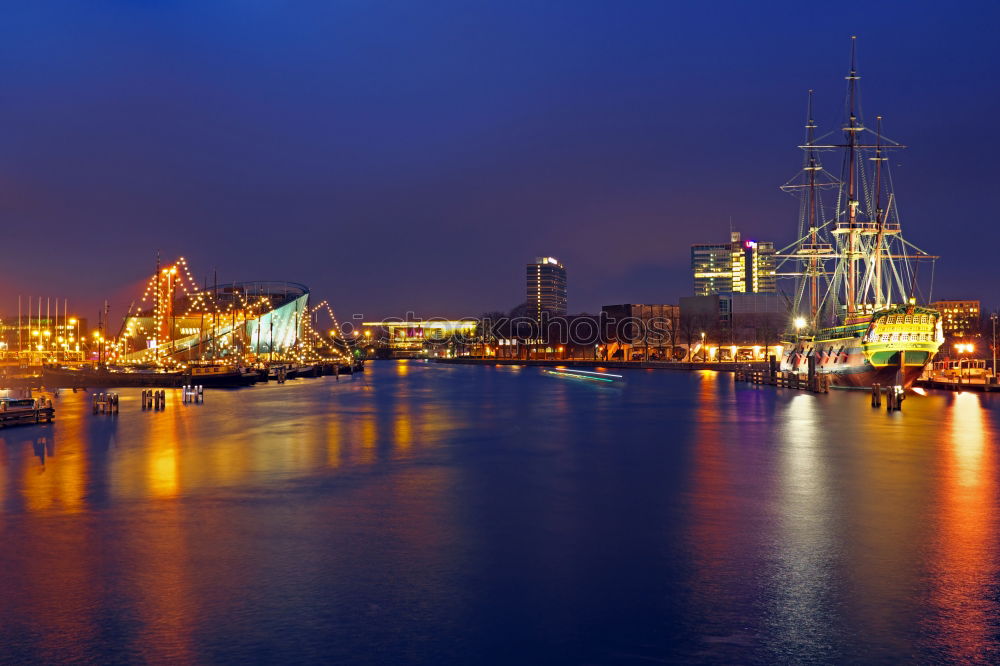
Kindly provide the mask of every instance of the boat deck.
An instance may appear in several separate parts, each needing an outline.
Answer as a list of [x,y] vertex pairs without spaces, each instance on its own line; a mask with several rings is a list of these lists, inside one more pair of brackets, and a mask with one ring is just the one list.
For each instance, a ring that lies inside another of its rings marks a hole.
[[55,411],[50,400],[35,400],[33,406],[23,407],[12,404],[5,406],[0,404],[0,428],[16,425],[34,424],[53,421]]
[[915,386],[927,389],[933,389],[957,391],[1000,392],[1000,384],[987,382],[982,378],[974,378],[956,379],[946,379],[940,378],[922,379],[915,382]]

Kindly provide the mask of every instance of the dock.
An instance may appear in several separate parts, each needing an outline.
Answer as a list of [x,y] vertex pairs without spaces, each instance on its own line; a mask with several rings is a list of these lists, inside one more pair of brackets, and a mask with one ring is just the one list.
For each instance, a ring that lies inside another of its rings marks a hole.
[[809,374],[778,371],[767,370],[740,370],[735,373],[735,381],[761,385],[768,385],[783,388],[806,391],[817,393],[828,393],[830,386],[830,376],[826,374],[814,373],[810,376]]

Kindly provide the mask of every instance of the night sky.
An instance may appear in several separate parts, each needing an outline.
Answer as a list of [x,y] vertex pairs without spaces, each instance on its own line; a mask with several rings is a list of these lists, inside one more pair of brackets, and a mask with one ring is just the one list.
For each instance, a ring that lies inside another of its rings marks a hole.
[[106,297],[119,317],[153,268],[156,254],[187,257],[199,278],[217,271],[221,280],[284,279],[306,283],[341,314],[455,316],[513,307],[523,300],[525,262],[540,254],[558,256],[568,267],[571,312],[596,311],[606,302],[675,302],[690,291],[689,244],[725,241],[730,222],[746,236],[784,245],[794,239],[798,203],[777,189],[799,169],[806,90],[816,89],[816,118],[826,130],[841,120],[850,35],[857,34],[864,115],[883,114],[886,134],[912,147],[897,154],[896,183],[905,236],[938,255],[935,298],[980,298],[992,306],[997,272],[1000,111],[998,9],[994,3],[812,3],[500,0],[120,2],[5,3],[0,22],[0,244],[1,313],[16,311],[16,294],[64,297],[91,318]]

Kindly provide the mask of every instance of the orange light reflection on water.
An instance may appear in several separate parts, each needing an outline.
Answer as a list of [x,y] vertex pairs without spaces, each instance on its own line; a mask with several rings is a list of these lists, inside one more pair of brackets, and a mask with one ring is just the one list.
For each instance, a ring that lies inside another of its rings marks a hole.
[[187,411],[175,410],[171,413],[165,414],[150,432],[146,465],[146,483],[151,496],[163,499],[177,496],[179,487],[178,452],[178,419],[185,418]]
[[693,458],[696,462],[693,472],[691,519],[691,542],[697,554],[694,559],[697,569],[695,587],[708,597],[716,587],[725,585],[719,574],[739,545],[731,536],[737,533],[740,517],[738,507],[739,499],[735,483],[737,470],[727,451],[721,427],[718,406],[718,373],[703,370],[699,373],[698,398],[695,416],[696,427]]
[[792,397],[783,416],[784,423],[781,430],[780,457],[778,461],[777,520],[778,535],[774,541],[776,560],[772,583],[775,591],[774,602],[769,618],[777,639],[786,646],[795,646],[824,636],[828,629],[829,585],[832,558],[835,551],[831,521],[831,503],[827,464],[824,456],[828,443],[822,432],[823,420],[821,397],[803,393]]
[[[82,409],[67,409],[60,414],[59,430],[65,434],[60,437],[61,445],[57,449],[54,425],[35,426],[41,431],[30,438],[36,464],[23,464],[20,484],[24,508],[30,511],[44,511],[51,510],[74,513],[83,511],[88,471],[88,460],[84,448],[86,440],[81,434],[84,426]],[[18,442],[19,434],[12,432],[11,440]],[[59,459],[53,464],[46,460],[57,455]]]
[[963,662],[984,658],[983,649],[994,641],[995,604],[994,593],[998,572],[996,537],[998,531],[996,462],[994,450],[997,434],[988,420],[979,395],[971,393],[958,393],[947,413],[949,418],[942,428],[943,467],[940,473],[936,547],[931,566],[933,585],[931,600],[937,611],[934,630],[940,633],[938,645],[947,646],[951,658]]

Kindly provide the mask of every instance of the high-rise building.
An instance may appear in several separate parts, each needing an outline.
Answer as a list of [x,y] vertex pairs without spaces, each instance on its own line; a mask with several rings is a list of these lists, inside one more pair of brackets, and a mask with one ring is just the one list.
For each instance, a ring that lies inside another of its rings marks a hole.
[[942,316],[942,327],[944,335],[958,337],[971,337],[980,335],[980,321],[981,313],[980,300],[964,300],[960,301],[950,300],[948,301],[938,301],[931,303],[930,307],[940,312]]
[[543,312],[551,316],[561,316],[567,314],[567,284],[565,267],[554,257],[537,257],[535,263],[527,264],[526,271],[526,290],[528,310],[531,315],[540,319]]
[[730,242],[719,244],[697,244],[691,246],[691,264],[694,280],[694,295],[699,296],[733,293],[771,293],[776,292],[774,250],[773,243],[750,240],[741,240],[740,232],[732,232]]

